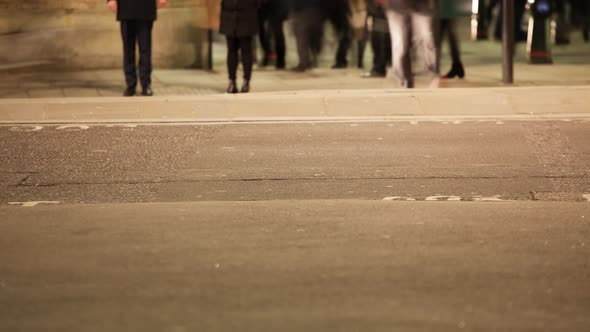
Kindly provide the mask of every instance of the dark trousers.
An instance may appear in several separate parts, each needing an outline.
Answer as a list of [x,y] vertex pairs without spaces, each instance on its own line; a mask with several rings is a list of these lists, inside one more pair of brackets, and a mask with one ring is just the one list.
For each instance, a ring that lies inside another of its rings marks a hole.
[[387,65],[391,60],[392,55],[391,40],[387,21],[383,12],[383,17],[373,17],[373,31],[371,31],[371,46],[373,54],[373,66],[372,70],[380,74],[385,74]]
[[459,41],[455,25],[455,21],[452,19],[440,19],[440,37],[438,41],[439,45],[437,49],[442,50],[442,41],[446,36],[449,42],[449,46],[453,64],[457,64],[461,63],[460,49],[459,45]]
[[248,82],[251,78],[254,59],[253,48],[253,36],[236,37],[232,36],[226,36],[227,50],[228,50],[227,57],[227,64],[230,80],[236,80],[237,76],[237,70],[240,56],[244,73],[244,79]]
[[299,61],[298,67],[306,68],[311,68],[313,63],[312,55],[315,58],[319,53],[321,49],[322,33],[322,27],[321,14],[318,8],[311,7],[295,11],[291,14],[291,18],[294,34],[296,38],[296,42]]
[[127,87],[136,87],[137,83],[136,54],[136,43],[139,47],[139,75],[141,84],[144,88],[151,85],[152,59],[152,35],[153,21],[131,20],[122,20],[120,23],[124,54],[124,70]]
[[269,55],[273,52],[273,46],[277,56],[276,65],[277,68],[284,68],[285,66],[286,49],[285,36],[283,29],[284,20],[282,18],[272,17],[271,13],[265,13],[259,16],[259,39],[264,52],[264,57],[268,60]]
[[334,29],[338,37],[338,46],[335,59],[336,64],[343,65],[347,65],[347,54],[351,44],[351,29],[348,17],[347,12],[343,10],[341,10],[331,13],[329,13],[327,17]]

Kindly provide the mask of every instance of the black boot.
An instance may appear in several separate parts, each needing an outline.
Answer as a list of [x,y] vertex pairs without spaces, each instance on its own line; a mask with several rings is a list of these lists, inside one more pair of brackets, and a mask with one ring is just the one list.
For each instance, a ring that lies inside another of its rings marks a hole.
[[237,84],[235,80],[230,80],[228,87],[226,92],[230,94],[234,94],[239,92],[238,91]]
[[241,93],[248,93],[250,90],[250,82],[249,80],[245,80],[241,89]]
[[455,78],[455,77],[464,78],[465,74],[465,72],[463,66],[461,62],[457,62],[459,63],[453,63],[451,70],[442,78],[448,79]]
[[127,87],[124,91],[123,96],[128,97],[135,96],[136,94],[136,87],[134,86],[130,87]]

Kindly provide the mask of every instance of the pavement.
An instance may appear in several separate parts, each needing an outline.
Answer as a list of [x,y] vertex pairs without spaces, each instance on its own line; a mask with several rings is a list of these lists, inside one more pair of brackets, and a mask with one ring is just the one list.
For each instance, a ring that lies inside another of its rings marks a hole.
[[[41,65],[16,69],[3,69],[0,65],[0,98],[35,98],[112,97],[121,95],[124,84],[124,77],[121,70],[115,69],[72,71],[58,71]],[[331,46],[327,45],[326,50],[320,60],[320,68],[304,74],[299,74],[287,71],[279,71],[269,68],[255,68],[252,84],[252,92],[298,91],[302,90],[335,89],[393,89],[398,87],[398,83],[392,78],[384,79],[373,79],[361,78],[361,74],[368,69],[331,70],[332,58]],[[515,64],[515,86],[573,86],[590,84],[590,44],[583,42],[579,33],[571,32],[572,44],[565,46],[555,46],[553,50],[555,63],[551,65],[531,65],[527,63],[525,45],[521,43],[516,45]],[[217,41],[214,46],[215,71],[180,69],[169,70],[156,68],[153,74],[153,88],[157,96],[199,96],[223,93],[227,85],[227,75],[224,62],[225,47]],[[503,86],[501,74],[501,43],[494,41],[468,41],[468,29],[462,29],[462,54],[467,74],[465,80],[451,80],[443,85],[452,88],[488,87]],[[417,87],[422,88],[429,86],[421,66],[417,64],[415,70],[417,74]],[[442,72],[450,68],[449,56],[443,47]],[[288,61],[289,66],[296,66],[295,52],[289,52]],[[365,66],[369,69],[371,54],[368,47]],[[467,20],[462,26],[469,27]]]

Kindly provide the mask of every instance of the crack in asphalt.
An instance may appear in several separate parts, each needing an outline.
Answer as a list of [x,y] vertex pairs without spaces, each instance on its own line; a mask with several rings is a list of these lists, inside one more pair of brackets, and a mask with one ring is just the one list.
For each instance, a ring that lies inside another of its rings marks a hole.
[[154,184],[196,183],[201,182],[249,182],[298,181],[346,181],[369,180],[382,180],[386,181],[395,180],[485,180],[518,179],[538,179],[557,180],[570,179],[575,180],[586,179],[590,180],[589,176],[526,176],[522,177],[516,176],[489,176],[469,177],[457,176],[439,177],[435,176],[429,177],[358,177],[336,178],[309,177],[295,178],[254,178],[232,179],[197,179],[175,180],[151,181],[124,181],[102,182],[66,182],[44,183],[25,183],[32,176],[28,175],[17,184],[11,185],[7,185],[7,187],[48,187],[72,185],[131,185]]

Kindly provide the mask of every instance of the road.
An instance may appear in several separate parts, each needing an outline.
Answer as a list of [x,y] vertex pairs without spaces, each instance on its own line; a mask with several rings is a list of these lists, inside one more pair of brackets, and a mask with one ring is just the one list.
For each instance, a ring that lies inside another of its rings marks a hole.
[[577,119],[570,121],[494,121],[371,122],[186,125],[130,125],[90,126],[0,127],[0,186],[0,202],[57,201],[64,203],[109,203],[144,202],[330,199],[380,199],[394,197],[422,200],[434,196],[457,196],[466,201],[479,196],[512,200],[581,201],[590,190],[590,121]]
[[444,331],[587,331],[590,327],[590,222],[590,121],[580,118],[548,121],[460,120],[447,121],[308,122],[141,125],[136,124],[13,126],[0,126],[0,304],[0,331],[7,331]]

